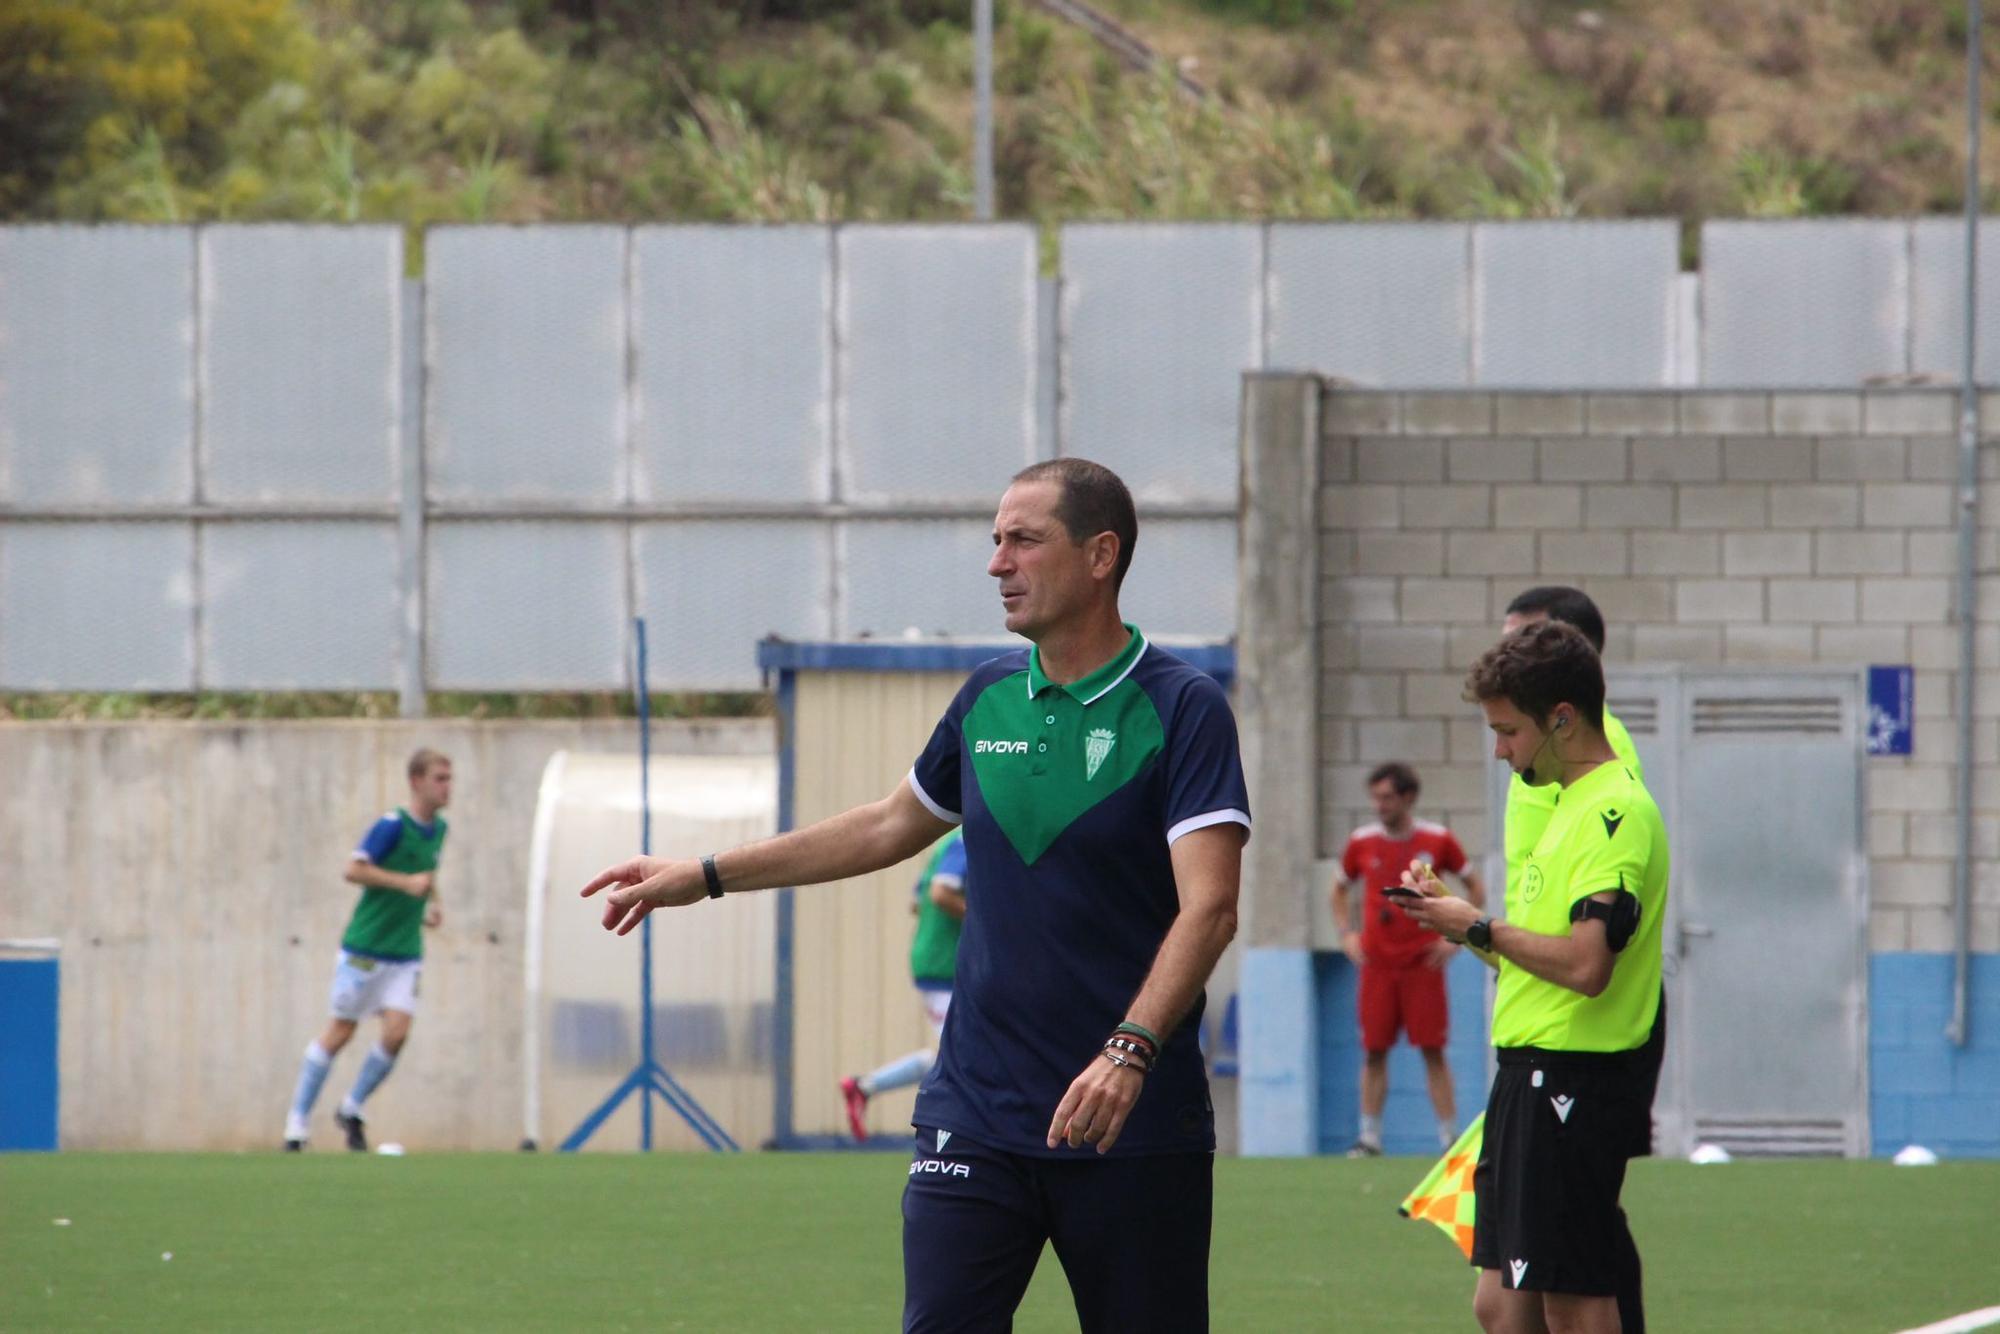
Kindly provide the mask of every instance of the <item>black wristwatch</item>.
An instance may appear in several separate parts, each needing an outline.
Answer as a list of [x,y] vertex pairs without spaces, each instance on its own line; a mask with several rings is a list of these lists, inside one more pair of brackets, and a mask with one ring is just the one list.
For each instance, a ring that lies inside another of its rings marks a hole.
[[706,885],[707,896],[711,898],[721,898],[724,892],[713,853],[699,858]]
[[1465,933],[1465,943],[1483,952],[1490,952],[1492,947],[1492,919],[1488,917],[1481,917],[1467,927]]

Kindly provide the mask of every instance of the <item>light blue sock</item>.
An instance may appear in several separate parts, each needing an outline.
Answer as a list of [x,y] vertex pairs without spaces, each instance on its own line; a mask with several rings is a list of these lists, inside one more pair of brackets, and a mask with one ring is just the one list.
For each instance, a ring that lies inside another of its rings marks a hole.
[[287,1138],[303,1138],[312,1108],[329,1073],[332,1057],[315,1039],[305,1050],[287,1123]]
[[863,1091],[871,1097],[883,1091],[919,1083],[935,1061],[935,1053],[928,1048],[910,1053],[862,1077],[858,1082]]
[[378,1043],[370,1050],[351,1090],[341,1104],[341,1114],[352,1117],[358,1116],[362,1105],[390,1073],[397,1060]]

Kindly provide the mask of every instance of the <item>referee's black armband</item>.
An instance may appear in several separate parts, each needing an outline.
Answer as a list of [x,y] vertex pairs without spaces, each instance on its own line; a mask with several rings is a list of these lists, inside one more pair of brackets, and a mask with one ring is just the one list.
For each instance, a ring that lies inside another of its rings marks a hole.
[[1642,909],[1637,899],[1627,891],[1619,889],[1612,903],[1605,903],[1593,897],[1586,897],[1573,904],[1570,913],[1570,921],[1574,923],[1589,919],[1604,921],[1607,944],[1614,954],[1622,951],[1630,941],[1641,921]]

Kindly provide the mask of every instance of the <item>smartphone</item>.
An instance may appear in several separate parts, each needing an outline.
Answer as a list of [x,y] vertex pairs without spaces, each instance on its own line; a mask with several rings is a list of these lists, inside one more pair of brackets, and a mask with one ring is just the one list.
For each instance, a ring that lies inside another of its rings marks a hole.
[[1415,899],[1428,896],[1408,887],[1398,884],[1384,887],[1382,893],[1386,896],[1390,896]]

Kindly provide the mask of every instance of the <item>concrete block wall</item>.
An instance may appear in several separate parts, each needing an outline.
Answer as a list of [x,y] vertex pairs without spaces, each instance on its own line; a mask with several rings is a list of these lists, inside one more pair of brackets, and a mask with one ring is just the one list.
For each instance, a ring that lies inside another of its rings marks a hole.
[[[1352,828],[1369,820],[1364,776],[1380,760],[1406,758],[1425,775],[1424,815],[1452,824],[1470,849],[1486,848],[1490,739],[1459,693],[1466,668],[1495,639],[1506,602],[1530,584],[1574,583],[1590,591],[1607,615],[1611,665],[1913,665],[1916,679],[1914,754],[1868,760],[1866,849],[1871,869],[1869,1075],[1872,1150],[1885,1154],[1914,1139],[1956,1156],[2000,1154],[2000,1064],[1994,1058],[2000,938],[2000,393],[1982,399],[1973,717],[1955,718],[1956,394],[1948,390],[1567,393],[1377,392],[1269,373],[1245,376],[1238,708],[1260,833],[1246,868],[1246,940],[1291,990],[1267,988],[1246,968],[1241,999],[1245,1030],[1284,1028],[1291,1060],[1276,1080],[1244,1049],[1244,1151],[1311,1151],[1295,1132],[1282,1150],[1252,1145],[1258,1118],[1311,1119],[1318,1149],[1336,1148],[1352,1124],[1357,1049],[1349,973],[1337,956],[1315,955],[1304,905],[1325,892],[1311,860],[1336,855]],[[1953,764],[1959,727],[1971,727],[1976,762],[1970,1040],[1956,1048],[1942,1034],[1952,975]],[[1423,1107],[1392,1097],[1387,1135],[1413,1147],[1429,1133]],[[1479,1025],[1478,1001],[1454,994],[1455,1029]],[[1300,754],[1298,718],[1316,716],[1312,763]],[[1314,995],[1302,1014],[1294,990],[1309,975]]]
[[[330,969],[357,891],[339,878],[359,833],[405,794],[404,761],[421,744],[453,756],[456,787],[440,880],[445,925],[429,937],[415,1052],[369,1107],[416,1149],[510,1149],[520,1140],[527,864],[543,768],[555,751],[631,753],[636,732],[630,720],[541,721],[428,719],[259,722],[10,723],[0,728],[0,792],[18,798],[0,803],[0,938],[60,939],[60,1140],[65,1149],[170,1151],[274,1148],[304,1043],[323,1026]],[[775,742],[768,720],[656,721],[655,755],[769,754]],[[340,1057],[319,1105],[317,1135],[374,1035],[371,1023]]]
[[[1870,760],[1871,947],[1880,952],[1949,950],[1954,742],[1956,393],[1949,391],[1595,393],[1363,392],[1327,387],[1319,412],[1319,856],[1337,855],[1350,829],[1368,820],[1364,775],[1381,759],[1408,759],[1425,777],[1422,813],[1453,825],[1470,849],[1486,846],[1488,737],[1458,696],[1466,667],[1493,641],[1507,601],[1529,584],[1572,583],[1589,591],[1607,615],[1610,664],[1914,664],[1917,715],[1914,755]],[[1975,686],[1976,791],[1974,949],[2000,952],[2000,482],[1980,501],[1978,675]],[[2000,442],[1983,440],[1981,475],[2000,479]],[[2000,433],[2000,395],[1986,395],[1982,436]]]

